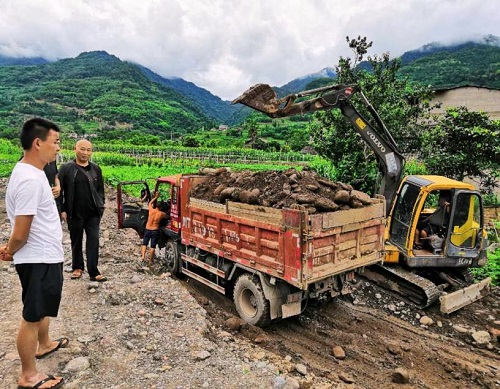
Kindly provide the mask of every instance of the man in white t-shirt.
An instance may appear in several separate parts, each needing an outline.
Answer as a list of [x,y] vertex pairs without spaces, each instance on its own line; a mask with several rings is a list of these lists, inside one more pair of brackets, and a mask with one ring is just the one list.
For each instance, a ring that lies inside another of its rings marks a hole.
[[0,248],[0,259],[6,261],[13,260],[21,283],[23,307],[22,318],[17,340],[17,347],[21,361],[21,375],[18,381],[18,388],[60,388],[64,382],[63,378],[49,375],[37,370],[36,359],[44,358],[60,348],[68,345],[69,339],[65,337],[52,341],[49,335],[50,317],[57,317],[62,294],[64,254],[62,244],[62,229],[56,204],[49,184],[43,169],[46,164],[55,160],[60,149],[59,128],[52,122],[39,118],[26,121],[19,136],[24,150],[24,156],[13,169],[6,192],[6,206],[12,229],[8,244]]

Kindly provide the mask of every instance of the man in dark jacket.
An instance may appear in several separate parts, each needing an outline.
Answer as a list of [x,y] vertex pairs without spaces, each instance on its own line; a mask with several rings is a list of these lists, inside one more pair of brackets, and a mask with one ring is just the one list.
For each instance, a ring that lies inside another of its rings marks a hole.
[[86,240],[87,269],[91,281],[107,281],[106,277],[100,274],[98,268],[99,246],[99,227],[104,208],[104,185],[101,168],[96,164],[89,161],[92,154],[92,143],[85,139],[81,139],[75,145],[75,160],[62,164],[59,170],[59,177],[62,195],[61,217],[68,225],[72,247],[72,279],[80,279],[84,271],[84,262],[82,249],[83,239],[83,233],[85,230]]

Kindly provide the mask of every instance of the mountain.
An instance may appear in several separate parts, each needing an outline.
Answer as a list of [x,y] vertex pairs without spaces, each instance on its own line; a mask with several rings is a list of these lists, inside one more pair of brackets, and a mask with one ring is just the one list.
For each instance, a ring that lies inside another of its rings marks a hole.
[[[205,114],[197,104],[171,87],[150,80],[138,66],[124,61],[103,51],[81,53],[78,57],[59,60],[55,62],[28,66],[0,66],[0,83],[2,90],[0,97],[0,129],[9,128],[18,128],[26,117],[39,116],[49,117],[66,128],[78,133],[99,133],[104,137],[115,137],[150,134],[165,138],[174,134],[180,135],[213,125],[213,120]],[[130,132],[124,133],[124,128]]]
[[284,85],[280,87],[275,88],[277,92],[278,96],[282,96],[290,94],[299,92],[305,90],[306,86],[315,80],[320,79],[329,78],[334,79],[336,76],[335,69],[327,67],[315,73],[309,74],[293,80]]
[[[500,37],[492,35],[486,35],[479,39],[453,44],[445,44],[434,42],[425,45],[417,49],[406,52],[400,57],[402,64],[401,75],[408,77],[412,80],[423,84],[430,85],[437,89],[468,85],[484,86],[500,90]],[[293,80],[283,86],[274,88],[279,96],[319,87],[335,82],[335,71],[331,68],[326,68],[321,71]],[[360,69],[371,71],[371,66],[367,61],[363,61],[358,65]]]
[[434,43],[424,46],[418,50],[411,51],[403,54],[401,58],[403,65],[400,74],[412,80],[424,84],[431,85],[436,89],[448,88],[467,85],[482,86],[496,89],[500,89],[500,38],[490,35],[478,41],[471,41],[449,46],[444,46]]
[[488,46],[496,47],[500,48],[500,38],[493,35],[486,35],[475,41],[469,41],[453,44],[445,44],[437,42],[433,42],[425,45],[417,49],[406,52],[400,57],[403,65],[407,65],[423,57],[443,52],[454,53],[470,49],[475,47],[478,48]]
[[238,123],[246,116],[247,112],[239,107],[230,105],[230,101],[224,101],[207,90],[197,86],[193,83],[178,77],[164,78],[153,72],[148,68],[138,65],[142,71],[151,81],[175,90],[184,96],[188,98],[195,104],[197,104],[205,115],[219,123],[231,125]]
[[44,64],[50,62],[45,59],[40,57],[26,58],[16,58],[4,56],[0,55],[0,66],[14,66],[18,65],[20,66],[37,65]]

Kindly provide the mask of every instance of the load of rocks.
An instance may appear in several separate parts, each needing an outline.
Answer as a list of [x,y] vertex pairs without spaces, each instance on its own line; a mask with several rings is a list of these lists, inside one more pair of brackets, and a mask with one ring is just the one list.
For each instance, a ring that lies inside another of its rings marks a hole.
[[244,203],[276,208],[304,209],[310,214],[360,208],[372,204],[374,200],[366,193],[356,190],[351,185],[340,182],[334,182],[322,177],[317,173],[306,166],[301,172],[293,168],[283,171],[263,171],[255,172],[248,170],[233,172],[226,168],[214,169],[201,169],[200,174],[208,176],[206,180],[192,189],[191,196],[195,198],[221,203],[227,200]]

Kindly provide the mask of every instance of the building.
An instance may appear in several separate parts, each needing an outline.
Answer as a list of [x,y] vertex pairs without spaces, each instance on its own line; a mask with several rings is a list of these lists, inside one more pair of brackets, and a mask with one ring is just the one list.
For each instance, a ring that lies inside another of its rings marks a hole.
[[442,103],[441,107],[433,110],[432,113],[437,114],[444,114],[446,108],[465,106],[470,111],[486,113],[490,119],[500,120],[500,90],[476,86],[460,86],[446,89],[439,89],[435,91],[435,96],[431,102],[431,104],[439,102]]

